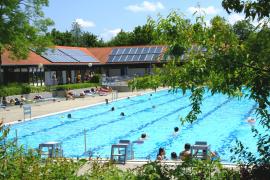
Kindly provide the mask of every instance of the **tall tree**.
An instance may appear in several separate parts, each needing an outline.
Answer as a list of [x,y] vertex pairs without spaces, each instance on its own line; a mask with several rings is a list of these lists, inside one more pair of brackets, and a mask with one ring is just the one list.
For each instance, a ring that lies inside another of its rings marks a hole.
[[108,45],[111,46],[123,46],[130,45],[131,43],[131,33],[123,31],[122,29],[113,39],[108,42]]
[[153,40],[153,27],[147,24],[146,25],[140,26],[135,27],[131,35],[131,44],[134,45],[144,45],[151,44],[151,43]]
[[82,34],[82,30],[80,24],[76,22],[73,22],[72,26],[71,33],[74,39],[75,45],[75,46],[79,46],[80,45],[80,41]]
[[35,48],[37,52],[44,50],[44,47],[51,45],[50,39],[46,36],[47,28],[48,26],[53,24],[52,20],[44,18],[44,14],[42,11],[42,6],[48,6],[48,0],[1,0],[0,3],[0,59],[0,83],[3,82],[2,66],[2,61],[1,57],[4,51],[7,50],[11,52],[11,57],[16,59],[17,58],[27,58],[30,48]]

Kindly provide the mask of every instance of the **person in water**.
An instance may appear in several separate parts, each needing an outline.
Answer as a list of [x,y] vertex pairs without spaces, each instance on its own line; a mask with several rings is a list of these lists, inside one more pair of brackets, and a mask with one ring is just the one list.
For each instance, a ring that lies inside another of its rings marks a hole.
[[250,117],[248,117],[247,122],[252,124],[256,122],[256,120],[254,118]]
[[173,135],[178,135],[179,131],[179,128],[178,127],[174,127],[174,130]]
[[121,116],[125,116],[124,112],[121,112],[120,114]]
[[164,160],[165,158],[165,152],[164,148],[159,148],[159,150],[157,156],[157,160]]
[[68,114],[67,117],[70,118],[72,117],[71,114]]
[[111,111],[114,111],[116,109],[113,107],[112,106]]

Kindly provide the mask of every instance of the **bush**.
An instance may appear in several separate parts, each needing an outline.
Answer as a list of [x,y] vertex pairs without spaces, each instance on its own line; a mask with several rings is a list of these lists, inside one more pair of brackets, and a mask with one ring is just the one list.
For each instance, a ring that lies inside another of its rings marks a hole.
[[101,76],[99,75],[95,75],[90,79],[90,83],[99,83],[100,81]]
[[12,83],[13,84],[9,84],[5,86],[0,86],[0,97],[6,96],[17,95],[24,94],[28,94],[31,92],[31,88],[30,85],[26,84],[22,84]]
[[48,91],[56,90],[60,91],[58,90],[74,89],[88,88],[98,86],[100,85],[97,83],[78,83],[76,84],[70,84],[60,85],[52,86],[47,88]]

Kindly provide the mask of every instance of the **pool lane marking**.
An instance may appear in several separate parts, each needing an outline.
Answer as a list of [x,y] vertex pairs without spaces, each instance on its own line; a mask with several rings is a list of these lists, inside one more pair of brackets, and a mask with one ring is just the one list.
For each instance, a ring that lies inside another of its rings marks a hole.
[[[85,132],[92,131],[93,131],[101,127],[109,125],[113,123],[121,121],[136,114],[143,113],[141,112],[147,111],[152,109],[152,107],[148,108],[146,108],[142,110],[138,111],[135,112],[126,116],[117,118],[117,119],[104,123],[98,125],[90,128],[85,130],[87,131]],[[84,134],[84,131],[80,131],[79,133],[73,134],[70,135],[62,139],[57,140],[61,142],[74,138],[75,138]],[[187,95],[185,95],[179,98],[175,98],[171,100],[158,104],[156,105],[159,106],[166,105],[168,103],[174,102],[180,100],[185,97],[187,97]]]
[[[108,113],[109,112],[107,109],[106,111],[100,112],[96,114],[91,115],[86,117],[78,118],[75,119],[77,120],[67,121],[63,122],[65,123],[58,124],[54,126],[48,128],[44,128],[37,131],[32,132],[28,134],[18,137],[18,139],[20,139],[35,135],[39,133],[46,132],[53,129],[63,126],[78,122],[87,119],[85,118],[90,118],[102,115],[104,115],[104,113]],[[139,103],[138,101],[134,103],[133,103],[123,106],[118,107],[117,109],[121,109],[132,106],[137,105],[137,104],[146,102],[149,100],[139,100]],[[170,93],[168,94],[167,92],[167,94],[155,97],[152,99],[157,99],[162,98],[162,97],[171,95]],[[72,118],[70,119],[74,119],[76,118]]]
[[[218,154],[222,154],[223,155],[225,154],[224,149],[230,145],[231,145],[232,141],[236,140],[237,136],[237,132],[240,130],[236,129],[232,131],[231,131],[227,137],[222,139],[221,142],[222,142],[222,146],[217,150]],[[256,102],[251,108],[243,117],[238,125],[238,127],[247,123],[246,120],[254,111],[255,108],[256,110],[257,104]],[[224,159],[222,160],[226,161],[228,160]]]
[[[232,99],[228,99],[222,103],[218,105],[214,108],[206,113],[201,117],[197,119],[194,123],[190,124],[189,125],[184,128],[186,129],[190,129],[194,127],[192,126],[199,124],[202,120],[208,116],[209,116],[219,109],[223,106],[230,102],[231,100],[232,102]],[[161,147],[167,148],[165,147],[170,146],[174,143],[174,141],[180,138],[180,136],[170,136],[166,141],[159,143],[157,143],[157,144],[153,151],[146,156],[145,158],[150,156],[151,157],[156,156],[157,150]]]
[[[108,143],[101,145],[98,146],[92,149],[89,150],[93,152],[96,151],[97,151],[103,148],[104,147],[108,146],[109,143],[110,145],[117,142],[120,139],[126,138],[127,137],[134,133],[143,129],[151,125],[152,125],[157,122],[168,116],[170,116],[178,112],[191,106],[191,104],[188,105],[184,106],[183,106],[162,116],[151,121],[146,123],[147,124],[142,124],[142,125],[135,129],[130,130],[129,132],[124,135],[123,135],[116,137]],[[212,96],[213,95],[210,95],[206,97],[202,100],[204,100]],[[80,156],[82,156],[86,155],[84,154],[82,155]]]

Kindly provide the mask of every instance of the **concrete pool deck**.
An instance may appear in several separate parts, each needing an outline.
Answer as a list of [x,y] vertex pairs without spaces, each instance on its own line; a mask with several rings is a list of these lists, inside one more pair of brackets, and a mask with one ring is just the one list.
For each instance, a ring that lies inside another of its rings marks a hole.
[[[70,100],[60,99],[55,101],[35,103],[31,104],[32,110],[32,119],[38,118],[40,117],[58,113],[71,110],[77,109],[85,107],[102,103],[105,103],[105,99],[112,100],[112,96],[113,95],[109,94],[106,96],[98,96],[90,97],[92,96],[87,96],[83,98],[77,98],[74,100]],[[1,120],[6,124],[12,124],[18,122],[22,122],[24,119],[23,109],[18,106],[13,106],[3,109],[2,107],[0,110],[0,120]],[[138,91],[130,92],[118,92],[118,99],[141,95],[147,93],[153,92],[155,91],[149,89],[147,90]],[[29,115],[26,115],[26,120],[29,120]],[[157,90],[163,90],[168,88],[160,88]]]

